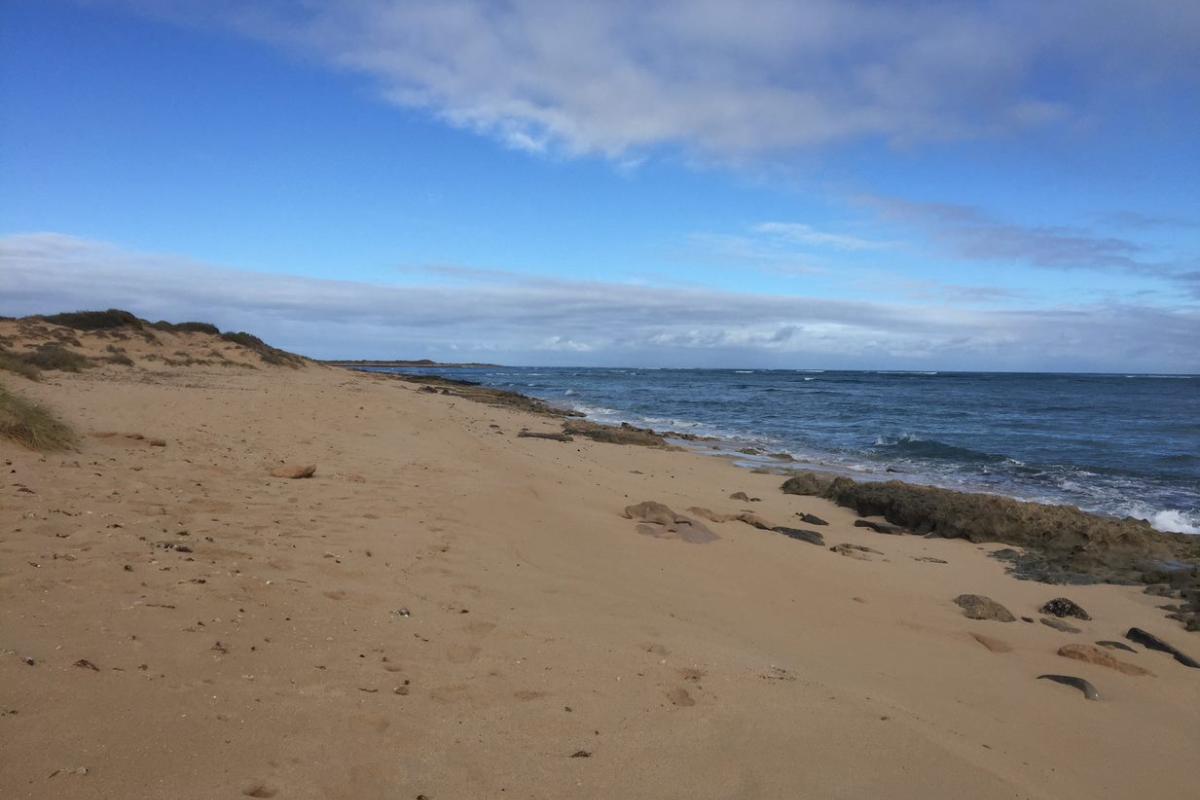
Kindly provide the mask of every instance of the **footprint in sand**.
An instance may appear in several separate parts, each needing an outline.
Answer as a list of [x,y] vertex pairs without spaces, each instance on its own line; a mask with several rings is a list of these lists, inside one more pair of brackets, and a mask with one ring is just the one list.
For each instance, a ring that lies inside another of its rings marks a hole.
[[278,792],[276,788],[269,786],[264,783],[255,783],[242,790],[242,795],[254,798],[270,798],[275,797]]

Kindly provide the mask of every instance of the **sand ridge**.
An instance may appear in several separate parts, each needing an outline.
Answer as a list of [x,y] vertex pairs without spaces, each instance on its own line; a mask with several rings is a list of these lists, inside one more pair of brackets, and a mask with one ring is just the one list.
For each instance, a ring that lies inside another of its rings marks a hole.
[[[399,381],[336,369],[157,365],[152,370],[114,366],[10,385],[53,406],[84,435],[79,453],[43,456],[2,444],[6,482],[0,501],[0,793],[4,797],[653,797],[1091,798],[1184,793],[1200,748],[1200,674],[1142,646],[1120,657],[1155,674],[1138,678],[1056,654],[1065,645],[1116,639],[1136,625],[1190,650],[1200,650],[1134,586],[1056,587],[1011,579],[983,544],[882,535],[854,526],[855,514],[821,499],[782,494],[777,479],[691,452],[517,436],[561,428],[555,420],[424,391]],[[966,619],[952,600],[965,592],[989,596],[1022,618],[1064,593],[1091,613],[1072,635],[1038,624]],[[646,500],[731,517],[706,523],[719,538],[702,543],[640,534],[622,510]],[[778,526],[806,526],[799,514],[818,515],[826,546],[818,547],[739,521],[744,511]],[[1099,688],[1099,703],[1038,674],[1076,674]],[[282,464],[317,465],[314,477],[294,481],[269,475]],[[872,548],[869,561],[829,550],[840,543]]]

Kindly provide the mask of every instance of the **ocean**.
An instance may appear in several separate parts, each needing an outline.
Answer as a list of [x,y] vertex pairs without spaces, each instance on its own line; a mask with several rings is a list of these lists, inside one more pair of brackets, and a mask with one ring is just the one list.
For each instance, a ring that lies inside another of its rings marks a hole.
[[[746,467],[782,465],[765,453],[788,453],[800,463],[791,466],[840,473],[862,480],[896,479],[963,490],[988,492],[1039,502],[1068,504],[1099,514],[1147,519],[1157,529],[1200,534],[1200,376],[1014,373],[489,367],[461,368],[377,369],[470,380],[540,398],[560,407],[575,409],[600,422],[619,422],[718,438],[690,445],[708,453],[733,454]],[[742,455],[742,449],[762,449],[763,455]]]

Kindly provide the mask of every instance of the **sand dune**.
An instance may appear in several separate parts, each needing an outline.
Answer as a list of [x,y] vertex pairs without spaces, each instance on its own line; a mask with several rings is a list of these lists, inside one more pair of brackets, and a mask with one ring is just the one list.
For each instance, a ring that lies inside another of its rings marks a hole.
[[[985,544],[878,534],[853,525],[856,515],[823,499],[782,494],[778,476],[749,473],[717,458],[665,449],[518,437],[520,430],[558,431],[556,420],[430,392],[408,383],[316,365],[294,368],[258,364],[232,348],[225,358],[253,365],[143,363],[139,343],[128,342],[136,367],[112,365],[32,382],[4,374],[5,385],[51,405],[82,434],[79,452],[44,456],[1,442],[6,479],[0,504],[0,797],[666,798],[886,797],[1059,798],[1186,796],[1193,791],[1200,743],[1200,672],[1122,638],[1135,625],[1200,656],[1200,639],[1171,624],[1137,586],[1056,587],[1010,578]],[[623,509],[645,501],[712,511],[709,537],[642,535]],[[1154,674],[1133,675],[1057,651],[1101,640],[1123,640],[1136,652],[1106,651]],[[1064,594],[1086,609],[1092,620],[1069,619],[1078,635],[1027,622],[1044,602]],[[1012,610],[1015,623],[967,619],[954,598],[982,594]],[[799,514],[818,515],[823,547],[737,520],[746,510],[775,526],[809,527]],[[1065,674],[1089,680],[1102,697],[1097,703],[1039,674]],[[272,477],[280,465],[314,465],[307,480]]]

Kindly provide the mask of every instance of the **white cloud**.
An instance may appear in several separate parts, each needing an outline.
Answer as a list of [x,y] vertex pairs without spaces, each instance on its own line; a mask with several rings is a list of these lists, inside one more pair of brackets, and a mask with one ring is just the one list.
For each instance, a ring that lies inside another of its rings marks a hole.
[[854,236],[819,230],[803,223],[787,222],[764,222],[753,227],[755,232],[777,237],[799,244],[853,251],[860,250],[877,250],[892,247],[893,243],[870,240]]
[[1193,82],[1200,71],[1194,52],[1200,40],[1200,4],[1167,0],[1012,0],[1008,2],[906,3],[864,0],[682,0],[582,2],[563,0],[440,0],[436,2],[380,0],[284,2],[280,0],[124,0],[145,11],[171,18],[214,23],[369,77],[389,103],[429,111],[453,125],[493,136],[515,149],[626,157],[627,152],[677,144],[697,154],[730,158],[862,138],[910,142],[1004,133],[1088,115],[1090,99],[1110,97],[1118,86],[1135,84],[1143,91],[1161,81]]
[[174,256],[150,254],[59,234],[47,233],[0,237],[0,313],[14,315],[117,306],[153,319],[210,321],[225,329],[247,329],[278,345],[320,357],[409,357],[449,355],[528,363],[654,364],[674,366],[735,365],[920,368],[1097,369],[1200,372],[1200,312],[1119,305],[1024,311],[974,311],[786,296],[522,277],[518,274],[443,267],[423,276],[405,275],[414,285],[384,285],[254,273],[213,266]]

